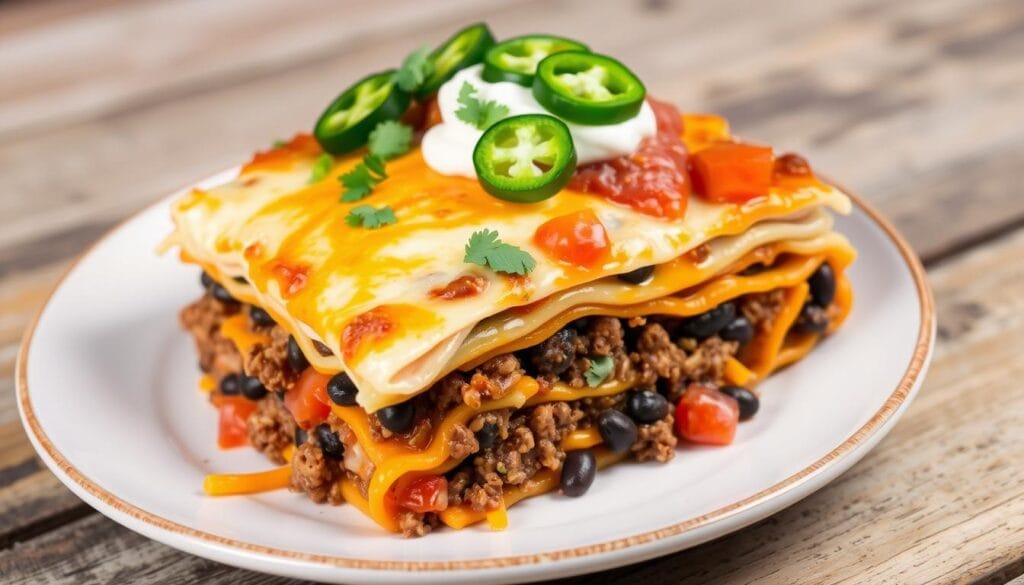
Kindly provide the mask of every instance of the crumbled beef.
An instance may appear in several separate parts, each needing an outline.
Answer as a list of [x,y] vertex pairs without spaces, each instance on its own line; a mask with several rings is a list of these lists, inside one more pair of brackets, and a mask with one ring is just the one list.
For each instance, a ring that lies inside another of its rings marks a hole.
[[282,451],[293,443],[296,426],[292,416],[277,397],[269,394],[258,402],[256,411],[247,419],[248,438],[252,446],[277,464],[285,463]]
[[287,353],[289,334],[284,328],[274,325],[267,332],[271,338],[269,344],[257,343],[251,348],[246,365],[246,374],[257,377],[266,388],[276,391],[290,389],[300,373],[293,372],[288,364]]
[[315,439],[315,435],[311,433],[308,441],[296,449],[292,461],[292,474],[290,482],[290,489],[295,492],[306,493],[311,500],[318,503],[328,502],[333,505],[339,505],[343,500],[338,480],[341,473],[337,462],[325,458]]
[[402,511],[398,517],[398,526],[404,537],[417,537],[426,535],[439,525],[439,521],[436,515],[431,513],[425,514],[421,514],[409,511]]
[[630,354],[630,359],[636,364],[638,373],[637,380],[640,386],[653,387],[659,378],[667,379],[670,386],[675,386],[679,381],[682,375],[682,364],[686,358],[685,352],[673,342],[665,328],[661,324],[651,323],[643,327],[637,339],[635,351]]
[[740,311],[751,323],[758,332],[764,333],[768,332],[776,316],[782,309],[785,298],[785,293],[783,289],[776,289],[771,291],[760,293],[752,293],[741,298],[739,305]]
[[224,319],[239,312],[239,305],[234,303],[224,303],[215,299],[209,295],[204,296],[183,309],[180,314],[180,322],[183,328],[190,332],[196,344],[201,369],[219,379],[228,374],[238,372],[242,369],[242,357],[232,342],[221,335],[220,328]]
[[661,462],[667,462],[675,456],[675,448],[678,441],[673,431],[674,417],[670,413],[662,420],[649,424],[639,425],[637,441],[633,444],[630,450],[638,461],[642,462],[651,460]]
[[478,451],[479,449],[479,444],[473,432],[466,425],[456,424],[453,429],[452,436],[450,440],[450,457],[457,460],[461,460]]

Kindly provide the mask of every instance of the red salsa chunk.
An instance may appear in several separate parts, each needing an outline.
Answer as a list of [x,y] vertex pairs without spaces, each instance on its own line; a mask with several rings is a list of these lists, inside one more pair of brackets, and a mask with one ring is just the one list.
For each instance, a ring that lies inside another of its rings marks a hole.
[[682,119],[677,109],[670,104],[647,98],[658,124],[658,133],[653,137],[643,140],[635,153],[614,159],[585,165],[578,168],[569,185],[571,189],[600,195],[648,215],[670,219],[681,219],[685,214],[688,197],[691,191],[687,173],[687,153],[681,138],[682,130]]
[[432,289],[429,294],[433,297],[443,300],[455,300],[473,296],[483,293],[488,287],[490,281],[478,275],[470,274],[458,277],[454,279],[445,286]]

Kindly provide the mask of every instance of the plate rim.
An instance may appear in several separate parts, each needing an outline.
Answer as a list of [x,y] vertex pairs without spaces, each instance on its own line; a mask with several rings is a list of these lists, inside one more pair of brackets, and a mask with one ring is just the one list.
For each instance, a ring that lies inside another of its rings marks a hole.
[[[149,538],[161,531],[185,540],[175,545],[197,555],[201,545],[216,547],[222,552],[259,555],[290,563],[295,562],[346,569],[396,572],[443,571],[475,571],[537,565],[585,558],[655,544],[729,519],[810,482],[865,446],[871,446],[885,434],[893,418],[901,412],[919,384],[929,362],[935,336],[934,298],[922,264],[906,240],[884,216],[862,198],[829,178],[820,178],[841,189],[894,244],[913,279],[920,307],[919,324],[914,350],[899,382],[877,411],[857,430],[823,456],[786,478],[752,495],[701,515],[655,529],[602,542],[545,552],[488,558],[441,561],[409,561],[353,558],[295,551],[237,540],[183,525],[133,505],[100,486],[77,469],[52,443],[37,419],[29,395],[27,376],[29,353],[37,326],[56,293],[81,262],[114,234],[142,215],[167,204],[168,199],[191,188],[237,172],[237,165],[191,184],[131,214],[107,230],[75,258],[52,287],[23,334],[16,362],[16,383],[17,403],[23,426],[37,452],[55,475],[78,496],[90,503],[90,497],[108,507],[97,511],[136,531],[147,527],[156,530]],[[126,524],[127,518],[141,523],[138,527]],[[126,518],[111,517],[108,511],[115,511]],[[219,554],[218,560],[229,562]]]

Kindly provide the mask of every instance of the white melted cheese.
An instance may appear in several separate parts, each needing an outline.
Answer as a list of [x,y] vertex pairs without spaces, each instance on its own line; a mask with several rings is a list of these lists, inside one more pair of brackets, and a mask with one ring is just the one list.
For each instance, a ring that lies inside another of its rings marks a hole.
[[[510,116],[538,113],[553,115],[537,102],[529,88],[510,82],[487,82],[482,79],[482,64],[461,71],[441,87],[438,93],[438,102],[442,123],[431,128],[423,138],[422,147],[425,161],[434,170],[442,174],[476,177],[471,155],[483,131],[457,117],[456,112],[462,107],[457,100],[463,84],[468,83],[476,89],[475,97],[480,100],[490,100],[507,107]],[[575,124],[564,120],[569,129],[577,152],[578,164],[585,164],[627,155],[636,151],[641,141],[656,134],[657,126],[653,111],[648,103],[644,102],[639,113],[629,120],[616,124],[595,126]]]

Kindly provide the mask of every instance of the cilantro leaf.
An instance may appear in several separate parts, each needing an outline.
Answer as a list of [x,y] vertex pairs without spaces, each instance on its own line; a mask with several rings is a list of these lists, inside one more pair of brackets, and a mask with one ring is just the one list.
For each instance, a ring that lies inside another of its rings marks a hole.
[[427,45],[406,56],[395,76],[395,81],[399,88],[406,92],[412,93],[419,89],[426,79],[433,71],[433,67],[429,59],[431,49]]
[[282,139],[277,139],[272,142],[272,148],[275,149],[281,148],[287,144],[287,141],[286,141]]
[[614,369],[614,362],[611,356],[589,357],[589,368],[584,374],[586,382],[589,387],[595,387],[601,384],[610,376]]
[[536,261],[530,254],[514,246],[500,241],[498,232],[492,230],[484,229],[473,233],[465,247],[464,262],[490,267],[494,271],[520,275],[524,275],[532,271],[536,266]]
[[492,100],[481,100],[475,97],[476,89],[468,82],[464,82],[460,89],[458,103],[462,106],[456,112],[457,117],[480,130],[486,129],[509,114],[508,107]]
[[325,178],[329,173],[333,166],[334,160],[330,154],[324,153],[319,156],[314,162],[308,183],[310,184],[318,182]]
[[372,192],[373,188],[387,177],[384,167],[384,161],[379,157],[371,154],[364,156],[363,161],[338,178],[345,188],[341,198],[342,202],[353,202],[362,200]]
[[412,127],[391,119],[377,124],[374,129],[369,135],[368,144],[369,152],[385,160],[392,159],[409,151],[412,138]]
[[379,209],[364,204],[352,208],[345,219],[348,224],[353,227],[362,227],[368,229],[376,229],[383,226],[395,223],[397,219],[391,207],[385,206]]

